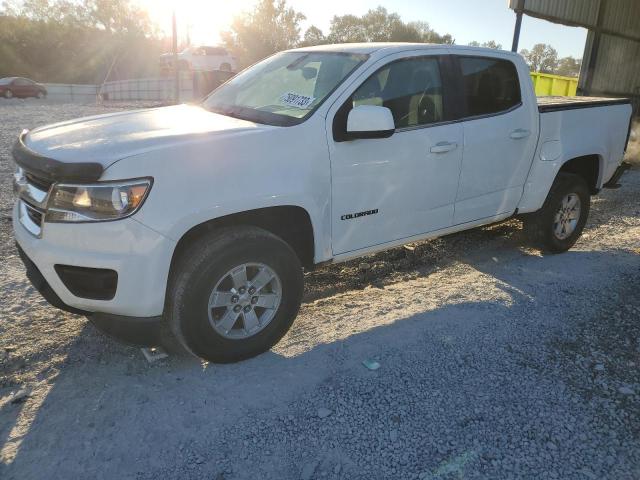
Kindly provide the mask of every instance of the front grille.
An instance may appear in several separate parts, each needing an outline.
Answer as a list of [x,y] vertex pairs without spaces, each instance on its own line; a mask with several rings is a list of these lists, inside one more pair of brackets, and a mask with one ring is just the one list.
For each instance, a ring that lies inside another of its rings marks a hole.
[[42,222],[43,213],[37,209],[25,202],[26,209],[27,211],[27,215],[32,222],[39,226],[41,226]]
[[44,191],[48,191],[52,184],[52,182],[46,179],[41,178],[34,175],[30,173],[26,173],[25,176],[28,182],[33,185],[37,188]]
[[46,208],[48,193],[53,183],[31,173],[19,167],[14,175],[14,190],[20,200],[18,205],[20,223],[32,234],[37,237],[41,236],[42,227]]

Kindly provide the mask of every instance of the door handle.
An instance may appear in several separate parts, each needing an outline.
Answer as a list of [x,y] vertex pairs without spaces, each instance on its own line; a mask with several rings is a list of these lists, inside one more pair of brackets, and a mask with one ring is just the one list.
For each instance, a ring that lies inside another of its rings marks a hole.
[[532,133],[528,130],[524,129],[517,129],[513,131],[512,131],[509,136],[513,139],[523,139],[529,136]]
[[453,142],[438,142],[438,143],[430,148],[430,152],[433,153],[445,153],[453,150],[457,148],[457,143]]

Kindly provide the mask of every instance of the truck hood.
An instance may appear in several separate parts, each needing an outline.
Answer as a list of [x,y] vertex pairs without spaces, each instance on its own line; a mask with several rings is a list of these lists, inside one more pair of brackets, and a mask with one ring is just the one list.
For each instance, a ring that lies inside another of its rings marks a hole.
[[[215,136],[236,136],[253,134],[278,127],[259,124],[214,113],[198,106],[179,105],[175,106],[142,110],[121,112],[78,119],[37,128],[21,138],[24,149],[43,162],[51,159],[59,170],[61,164],[96,164],[105,169],[115,162],[124,158],[166,147],[203,141]],[[13,149],[17,163],[21,162]]]

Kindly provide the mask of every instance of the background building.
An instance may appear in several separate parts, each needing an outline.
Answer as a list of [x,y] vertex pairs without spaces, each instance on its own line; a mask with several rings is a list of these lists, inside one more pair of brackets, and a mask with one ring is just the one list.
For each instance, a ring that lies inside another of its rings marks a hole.
[[515,11],[523,14],[566,25],[584,27],[588,30],[578,88],[578,93],[584,95],[621,96],[632,98],[637,116],[640,106],[640,0],[509,0],[509,7]]

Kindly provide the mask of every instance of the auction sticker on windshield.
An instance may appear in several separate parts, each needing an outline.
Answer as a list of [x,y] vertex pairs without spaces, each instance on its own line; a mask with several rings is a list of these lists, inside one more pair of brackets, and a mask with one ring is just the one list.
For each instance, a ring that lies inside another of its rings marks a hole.
[[292,92],[288,92],[280,96],[280,100],[283,104],[303,109],[308,108],[312,104],[315,99],[314,97],[298,94]]

